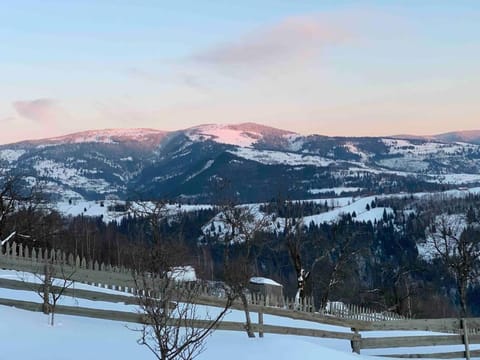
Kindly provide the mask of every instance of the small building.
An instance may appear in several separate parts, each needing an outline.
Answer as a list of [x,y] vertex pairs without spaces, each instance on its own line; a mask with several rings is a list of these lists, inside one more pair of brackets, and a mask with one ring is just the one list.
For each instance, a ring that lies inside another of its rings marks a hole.
[[262,295],[266,297],[268,296],[270,300],[272,305],[276,305],[283,304],[284,299],[283,292],[283,285],[282,285],[271,279],[262,277],[251,277],[248,288],[253,293]]
[[179,267],[174,267],[168,272],[167,276],[177,282],[196,282],[197,280],[196,273],[195,269],[191,266],[177,266]]

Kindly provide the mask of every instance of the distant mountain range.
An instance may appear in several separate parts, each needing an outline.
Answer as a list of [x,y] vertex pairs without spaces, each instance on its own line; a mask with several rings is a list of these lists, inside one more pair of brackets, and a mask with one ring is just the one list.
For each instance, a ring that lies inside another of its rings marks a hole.
[[407,139],[433,140],[449,142],[464,142],[469,143],[480,144],[480,130],[470,130],[466,131],[460,131],[444,133],[436,135],[427,136],[407,135],[399,135],[393,136],[394,138]]
[[114,129],[82,132],[54,138],[21,142],[0,146],[0,174],[17,174],[31,184],[40,182],[47,193],[58,199],[84,199],[91,200],[116,197],[124,199],[133,198],[166,198],[186,202],[213,202],[224,192],[242,202],[263,201],[280,196],[288,198],[309,198],[335,194],[341,195],[337,189],[347,189],[349,193],[369,193],[432,190],[480,184],[480,131],[457,132],[425,137],[417,137],[408,135],[387,137],[332,137],[317,135],[300,135],[296,133],[252,123],[233,125],[203,125],[183,130],[169,132],[150,129]]

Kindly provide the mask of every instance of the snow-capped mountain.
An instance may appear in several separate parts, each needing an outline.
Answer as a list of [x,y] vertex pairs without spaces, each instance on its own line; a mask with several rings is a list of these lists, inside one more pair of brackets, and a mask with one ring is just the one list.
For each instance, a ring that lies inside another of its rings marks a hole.
[[106,197],[135,198],[171,198],[194,202],[214,201],[219,195],[220,180],[227,180],[229,193],[240,201],[264,201],[276,197],[305,198],[342,194],[334,189],[356,189],[352,193],[389,192],[432,190],[480,183],[480,145],[467,141],[457,142],[431,138],[367,137],[330,137],[318,135],[303,136],[296,133],[251,123],[234,125],[203,125],[183,130],[168,132],[151,129],[114,129],[82,132],[54,138],[22,142],[0,146],[0,174],[20,174],[25,181],[32,183],[40,182],[46,191],[60,198],[102,199]]
[[135,128],[131,129],[115,129],[93,130],[80,132],[57,137],[39,140],[25,141],[18,144],[28,144],[39,147],[46,146],[51,146],[67,144],[90,143],[109,143],[132,142],[140,142],[148,144],[157,144],[169,133],[167,132],[153,129],[141,128]]
[[211,124],[194,127],[186,130],[186,133],[190,140],[197,141],[211,140],[219,143],[233,145],[241,147],[250,147],[265,142],[271,142],[277,140],[286,139],[291,135],[295,135],[295,133],[252,123],[242,123],[244,124],[232,125],[223,125]]

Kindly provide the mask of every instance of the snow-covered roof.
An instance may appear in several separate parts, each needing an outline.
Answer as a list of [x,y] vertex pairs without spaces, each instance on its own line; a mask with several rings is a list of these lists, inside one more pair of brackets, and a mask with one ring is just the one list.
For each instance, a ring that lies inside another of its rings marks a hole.
[[181,267],[176,267],[172,268],[172,270],[168,272],[168,277],[176,281],[182,282],[197,281],[195,269],[191,266],[179,266]]
[[262,277],[253,277],[250,279],[250,283],[262,285],[268,285],[279,286],[283,287],[284,286],[275,281],[271,279]]

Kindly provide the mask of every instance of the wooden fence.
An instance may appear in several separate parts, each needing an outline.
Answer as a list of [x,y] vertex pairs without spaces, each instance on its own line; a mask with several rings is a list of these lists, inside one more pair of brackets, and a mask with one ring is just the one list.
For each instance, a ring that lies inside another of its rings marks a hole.
[[[443,352],[424,354],[419,353],[415,354],[402,354],[382,355],[387,357],[408,358],[434,358],[443,359],[480,357],[480,350],[470,350],[470,344],[480,344],[480,335],[478,335],[480,327],[480,318],[457,319],[449,318],[445,319],[414,319],[395,321],[369,322],[359,322],[351,327],[354,332],[354,337],[352,341],[352,350],[358,353],[363,349],[400,348],[413,348],[423,346],[456,345],[463,345],[465,350],[453,352]],[[401,331],[424,331],[446,333],[438,335],[410,336],[388,337],[361,337],[360,331]]]
[[[128,312],[87,308],[57,305],[54,312],[58,314],[87,317],[91,318],[116,321],[143,324],[148,324],[148,320],[141,314]],[[252,324],[253,331],[262,334],[277,334],[303,336],[326,338],[339,339],[351,341],[353,336],[352,333],[330,331],[314,329],[268,325],[260,322],[256,324]],[[11,306],[24,310],[42,312],[42,304],[34,302],[15,300],[0,298],[0,305]],[[219,330],[245,332],[245,325],[243,322],[221,321],[216,328]],[[201,319],[188,320],[188,325],[197,328],[205,328],[211,325],[211,320]]]
[[[56,274],[67,274],[70,280],[104,287],[130,293],[145,290],[139,289],[134,279],[132,270],[122,267],[118,267],[79,257],[60,251],[30,248],[21,244],[7,242],[4,247],[0,249],[0,268],[3,268],[39,274],[43,273],[46,261],[54,268]],[[299,303],[293,298],[287,298],[250,293],[249,302],[253,305],[260,305],[268,307],[275,307],[324,317],[333,317],[343,319],[369,321],[404,319],[403,317],[393,313],[376,311],[355,305],[351,305],[340,303],[334,303],[326,309],[316,311],[313,298],[309,296]],[[201,298],[206,305],[214,305],[216,299],[223,296],[222,291],[211,286],[205,281]]]
[[[263,336],[263,334],[282,334],[346,340],[350,342],[353,351],[360,353],[363,349],[399,348],[424,346],[453,345],[461,345],[465,346],[465,351],[431,353],[427,354],[398,354],[381,356],[404,358],[452,358],[480,356],[480,350],[470,351],[470,344],[480,344],[480,335],[477,335],[480,328],[480,319],[437,319],[421,320],[371,321],[344,319],[330,317],[287,309],[273,307],[251,303],[250,310],[258,313],[258,323],[252,324],[253,330]],[[116,311],[57,305],[54,311],[58,314],[70,315],[141,324],[146,322],[145,318],[140,314],[132,312]],[[263,314],[269,314],[325,324],[337,325],[351,329],[351,332],[341,332],[316,329],[279,326],[264,324]],[[135,296],[68,288],[64,295],[96,301],[103,301],[130,304],[138,304]],[[372,331],[398,331],[401,330],[432,331],[446,333],[438,335],[383,337],[365,337],[365,332]],[[6,279],[0,279],[0,287],[17,290],[39,291],[40,284],[29,283],[25,281]],[[22,301],[0,298],[0,305],[11,306],[32,311],[42,311],[42,303]],[[244,322],[221,321],[217,329],[232,331],[244,331]],[[207,299],[199,299],[199,303],[210,305],[225,306],[225,300],[219,297],[213,301],[211,297]],[[188,323],[195,327],[204,327],[209,325],[210,321],[203,319],[196,319]],[[233,308],[242,309],[240,304],[234,304]]]

